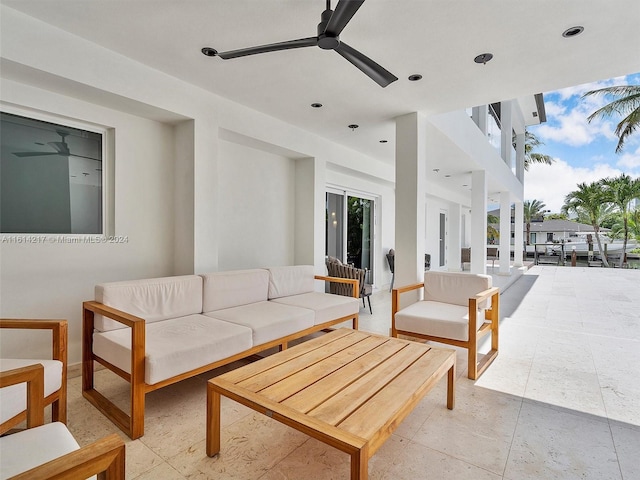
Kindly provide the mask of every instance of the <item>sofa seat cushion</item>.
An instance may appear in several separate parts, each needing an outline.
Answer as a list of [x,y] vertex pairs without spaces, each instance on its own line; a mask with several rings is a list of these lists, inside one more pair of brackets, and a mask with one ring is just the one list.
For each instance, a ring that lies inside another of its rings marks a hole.
[[[239,353],[252,347],[252,330],[247,327],[213,318],[201,314],[197,314],[146,324],[145,384],[153,384]],[[130,374],[130,360],[131,330],[127,328],[103,332],[94,332],[94,353],[126,372]]]
[[79,445],[68,430],[65,425],[59,422],[53,422],[38,427],[32,428],[0,438],[0,450],[2,454],[2,462],[0,462],[0,478],[9,478],[79,449]]
[[[42,364],[44,368],[44,396],[47,397],[61,388],[63,362],[56,360],[28,359],[0,359],[0,371],[6,371],[36,364]],[[26,383],[10,386],[0,389],[0,424],[12,418],[26,409]]]
[[[398,330],[464,341],[468,341],[468,325],[469,321],[468,306],[464,306],[431,301],[419,301],[397,312],[395,316],[395,325]],[[478,329],[484,324],[484,318],[482,311],[478,311]]]
[[[203,278],[197,275],[178,276],[126,281],[113,282],[96,285],[95,290],[95,297],[96,301],[144,319],[148,323],[195,314],[202,313],[203,289]],[[100,331],[106,331],[125,327],[122,323],[95,315],[95,328]]]
[[268,271],[264,269],[252,269],[202,274],[203,282],[203,299],[202,312],[209,312],[268,300],[269,281],[270,277]]
[[253,331],[253,345],[259,345],[289,335],[314,326],[315,315],[314,311],[304,308],[266,301],[205,313],[205,315],[248,327]]
[[343,296],[319,292],[311,292],[307,293],[277,298],[269,301],[293,306],[310,309],[315,312],[315,326],[332,320],[357,315],[359,311],[359,299]]

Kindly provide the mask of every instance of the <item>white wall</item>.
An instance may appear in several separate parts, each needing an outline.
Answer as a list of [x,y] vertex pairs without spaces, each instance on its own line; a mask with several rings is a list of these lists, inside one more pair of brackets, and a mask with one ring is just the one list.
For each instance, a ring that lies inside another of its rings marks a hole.
[[[55,237],[44,243],[12,243],[6,239],[0,246],[0,313],[2,317],[41,318],[62,318],[70,320],[69,337],[70,362],[77,362],[80,357],[80,314],[82,301],[93,298],[94,285],[101,282],[172,274],[173,267],[173,128],[167,125],[13,82],[2,81],[2,100],[75,119],[116,129],[115,156],[115,209],[116,213],[115,234],[129,239],[126,243],[84,244],[65,243]],[[33,342],[32,333],[18,333],[3,331],[0,345],[4,356],[45,354],[49,353],[46,343]]]
[[294,254],[295,160],[273,154],[242,145],[221,140],[219,144],[219,188],[218,193],[220,200],[219,223],[219,270],[227,270],[285,265],[293,264]]

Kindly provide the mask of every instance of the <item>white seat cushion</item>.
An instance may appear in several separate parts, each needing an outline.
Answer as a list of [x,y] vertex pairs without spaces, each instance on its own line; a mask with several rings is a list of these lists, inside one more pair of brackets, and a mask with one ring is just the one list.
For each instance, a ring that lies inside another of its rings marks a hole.
[[211,273],[201,275],[203,279],[203,300],[202,311],[205,313],[268,300],[269,272],[264,269],[253,269]]
[[253,344],[258,345],[289,335],[314,326],[315,312],[309,309],[266,301],[205,313],[209,316],[251,328],[253,332]]
[[0,450],[2,457],[0,464],[0,478],[5,479],[26,471],[79,449],[79,446],[64,424],[58,422],[54,422],[9,435],[0,438]]
[[[29,359],[0,359],[0,371],[5,371],[36,364],[42,364],[44,368],[44,396],[46,397],[60,389],[62,378],[62,362],[55,360]],[[26,383],[8,386],[0,390],[0,423],[3,423],[26,409]]]
[[[146,324],[146,333],[145,382],[150,385],[241,352],[252,347],[252,330],[247,327],[209,317],[202,314],[198,314]],[[94,332],[94,353],[130,374],[130,360],[131,330],[127,328],[103,332]]]
[[315,326],[328,321],[357,314],[359,311],[359,299],[343,296],[319,292],[311,292],[302,294],[276,298],[269,301],[313,310],[315,313]]
[[268,298],[271,299],[301,294],[314,291],[315,282],[314,267],[311,265],[298,265],[294,266],[285,266],[268,268],[270,277],[269,281]]
[[[468,307],[445,303],[430,301],[419,301],[397,312],[395,316],[395,326],[399,330],[463,341],[468,341],[468,324],[469,320]],[[480,310],[477,317],[478,329],[482,326],[485,320]]]

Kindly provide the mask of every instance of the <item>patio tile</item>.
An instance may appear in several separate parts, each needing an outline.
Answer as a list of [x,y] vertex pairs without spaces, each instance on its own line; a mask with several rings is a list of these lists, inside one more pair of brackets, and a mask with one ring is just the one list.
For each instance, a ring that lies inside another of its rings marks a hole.
[[628,428],[614,424],[611,428],[613,439],[621,469],[623,480],[630,480],[640,478],[640,462],[638,458],[638,452],[640,452],[640,428]]
[[608,423],[567,412],[549,408],[543,405],[524,402],[522,408],[504,474],[504,479],[515,480],[539,479],[554,480],[592,479],[605,480],[618,480],[622,478]]

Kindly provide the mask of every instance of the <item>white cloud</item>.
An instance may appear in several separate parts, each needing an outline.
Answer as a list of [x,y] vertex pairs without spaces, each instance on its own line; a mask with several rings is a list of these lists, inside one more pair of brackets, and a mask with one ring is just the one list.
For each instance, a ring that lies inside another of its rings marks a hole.
[[[638,171],[640,176],[640,146],[638,146],[634,152],[628,153],[626,152],[621,154],[620,160],[619,160],[616,165],[626,170],[630,169]],[[625,149],[629,148],[629,144],[625,144]]]
[[566,194],[577,189],[577,184],[584,182],[589,183],[608,177],[619,176],[623,171],[606,164],[596,164],[589,168],[581,167],[574,167],[557,157],[551,166],[540,164],[532,164],[525,173],[524,184],[524,200],[538,200],[543,202],[552,213],[560,213]]

